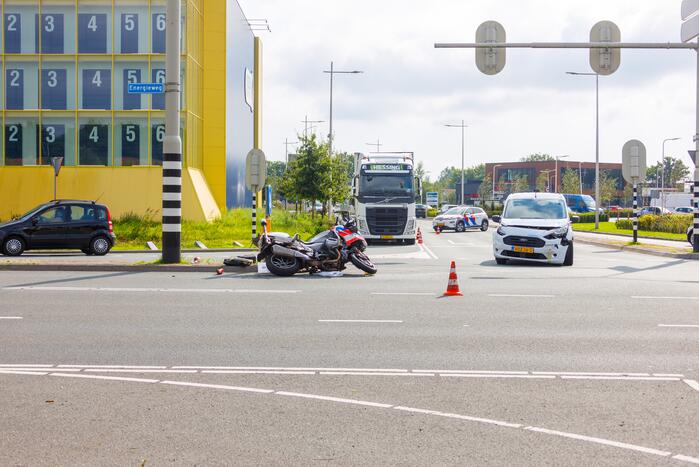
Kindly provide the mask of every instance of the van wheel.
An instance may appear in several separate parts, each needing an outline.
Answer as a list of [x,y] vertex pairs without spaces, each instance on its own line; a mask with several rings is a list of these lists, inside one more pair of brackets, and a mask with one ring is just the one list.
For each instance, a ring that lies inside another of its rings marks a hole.
[[566,266],[572,266],[574,262],[574,254],[573,243],[571,242],[568,248],[565,259],[563,265]]
[[460,232],[460,233],[465,231],[465,225],[463,221],[458,221],[460,222],[457,222],[455,229],[456,232]]
[[4,255],[9,256],[20,256],[25,251],[26,245],[23,239],[19,237],[11,237],[6,239],[2,246],[2,251]]
[[487,220],[483,220],[481,226],[481,231],[487,231],[489,227],[489,224]]
[[103,256],[107,254],[111,249],[111,245],[109,241],[106,237],[102,236],[98,236],[94,238],[90,241],[89,251],[94,255],[99,256]]

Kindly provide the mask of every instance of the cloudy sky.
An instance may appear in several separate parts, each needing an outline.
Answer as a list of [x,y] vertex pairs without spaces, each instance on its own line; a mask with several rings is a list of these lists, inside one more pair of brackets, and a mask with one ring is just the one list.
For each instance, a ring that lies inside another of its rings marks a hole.
[[[492,161],[512,161],[536,151],[570,156],[572,160],[594,161],[594,77],[571,77],[565,71],[591,72],[587,50],[509,50],[506,69],[495,77],[483,75],[476,69],[473,49],[434,49],[434,42],[473,42],[477,26],[485,20],[497,20],[506,28],[508,41],[588,41],[590,28],[599,20],[612,20],[621,27],[623,41],[680,41],[680,0],[430,0],[239,0],[249,18],[268,18],[273,33],[260,33],[264,43],[264,149],[270,159],[283,160],[285,138],[295,141],[306,115],[312,120],[325,120],[318,132],[328,135],[329,80],[323,72],[333,59],[338,70],[362,69],[365,74],[335,76],[334,123],[337,149],[352,152],[368,152],[374,149],[365,143],[381,140],[383,150],[412,150],[434,176],[447,165],[460,166],[460,132],[442,125],[464,120],[468,123],[466,165]],[[663,138],[682,137],[682,141],[667,143],[667,153],[690,163],[685,151],[692,145],[695,102],[696,60],[694,51],[622,51],[622,66],[613,76],[601,78],[601,161],[620,162],[623,143],[633,137],[646,143],[649,163],[659,160]]]

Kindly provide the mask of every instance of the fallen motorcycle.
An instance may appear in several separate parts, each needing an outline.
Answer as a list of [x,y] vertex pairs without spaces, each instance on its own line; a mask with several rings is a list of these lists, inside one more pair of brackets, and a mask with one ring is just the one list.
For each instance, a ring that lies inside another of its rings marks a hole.
[[341,223],[328,230],[322,232],[305,242],[300,240],[298,234],[293,237],[286,233],[268,232],[266,222],[262,221],[263,233],[257,240],[259,251],[257,255],[257,262],[265,261],[268,271],[278,276],[291,276],[299,272],[343,271],[346,267],[346,263],[350,262],[359,269],[369,274],[376,274],[377,269],[365,253],[367,242],[357,231],[356,221],[345,219]]

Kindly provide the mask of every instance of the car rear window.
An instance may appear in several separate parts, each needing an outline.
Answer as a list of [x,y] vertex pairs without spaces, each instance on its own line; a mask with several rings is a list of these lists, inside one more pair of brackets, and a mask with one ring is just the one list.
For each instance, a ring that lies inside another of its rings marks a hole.
[[108,217],[106,209],[102,207],[97,207],[95,208],[97,215],[97,220],[103,221],[107,221]]

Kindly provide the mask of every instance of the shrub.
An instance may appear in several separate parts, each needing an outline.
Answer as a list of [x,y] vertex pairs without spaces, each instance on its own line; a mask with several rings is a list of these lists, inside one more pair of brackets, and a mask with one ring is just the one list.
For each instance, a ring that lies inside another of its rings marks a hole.
[[430,207],[427,210],[426,216],[429,217],[436,217],[438,214],[438,209]]
[[[692,223],[693,217],[691,214],[667,214],[662,216],[654,215],[644,215],[639,218],[639,230],[655,232],[662,232],[669,233],[684,234]],[[632,230],[633,226],[633,219],[621,219],[616,222],[616,228],[624,230]]]
[[[595,223],[595,212],[592,213],[576,213],[570,214],[571,218],[575,216],[579,217],[579,221],[576,223]],[[599,222],[606,222],[609,220],[609,216],[605,213],[600,213],[599,218]]]

